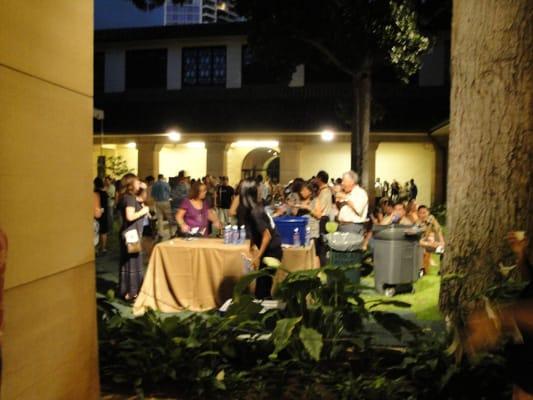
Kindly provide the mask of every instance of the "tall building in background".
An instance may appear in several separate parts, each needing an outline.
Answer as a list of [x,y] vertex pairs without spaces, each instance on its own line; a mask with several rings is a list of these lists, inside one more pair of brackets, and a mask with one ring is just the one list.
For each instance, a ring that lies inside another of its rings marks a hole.
[[164,9],[164,25],[174,25],[195,24],[225,22],[234,22],[242,19],[234,12],[234,3],[230,0],[187,0],[181,4],[174,4],[171,0],[167,0]]

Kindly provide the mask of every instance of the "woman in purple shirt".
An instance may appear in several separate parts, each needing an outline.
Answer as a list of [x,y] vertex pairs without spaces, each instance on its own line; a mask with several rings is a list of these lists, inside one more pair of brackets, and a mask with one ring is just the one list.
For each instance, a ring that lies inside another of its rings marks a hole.
[[190,233],[194,228],[198,228],[198,232],[203,236],[208,236],[208,224],[210,220],[217,229],[221,229],[221,224],[213,209],[209,209],[208,203],[205,200],[207,192],[207,186],[198,180],[191,187],[189,197],[183,200],[176,215],[176,220],[180,229],[181,233],[186,234]]

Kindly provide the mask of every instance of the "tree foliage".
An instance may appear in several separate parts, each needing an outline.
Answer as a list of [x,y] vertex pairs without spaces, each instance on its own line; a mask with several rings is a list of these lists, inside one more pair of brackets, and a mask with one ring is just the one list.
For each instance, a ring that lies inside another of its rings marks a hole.
[[251,0],[238,0],[236,6],[237,12],[247,18],[249,25],[249,41],[256,55],[265,62],[279,66],[284,65],[293,69],[296,65],[312,61],[318,57],[333,65],[348,75],[354,77],[371,67],[372,62],[383,60],[394,67],[401,79],[406,80],[419,69],[422,55],[428,49],[429,40],[420,30],[416,12],[411,2],[406,0],[341,0],[329,1],[315,0],[273,1]]

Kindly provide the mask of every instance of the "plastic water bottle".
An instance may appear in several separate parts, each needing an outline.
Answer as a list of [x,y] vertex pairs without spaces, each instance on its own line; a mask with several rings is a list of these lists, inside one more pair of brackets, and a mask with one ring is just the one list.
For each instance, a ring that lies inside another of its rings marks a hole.
[[299,229],[297,228],[294,229],[293,238],[293,245],[294,247],[298,247],[302,244],[300,242],[300,238]]
[[235,245],[239,243],[239,233],[237,225],[233,225],[232,227],[231,238],[231,244],[233,244]]
[[230,244],[231,242],[231,225],[226,225],[224,228],[224,244]]
[[245,225],[243,225],[240,227],[239,236],[239,244],[244,244],[246,240],[246,234]]
[[310,245],[311,237],[311,231],[309,226],[307,224],[305,234],[305,245],[306,247]]

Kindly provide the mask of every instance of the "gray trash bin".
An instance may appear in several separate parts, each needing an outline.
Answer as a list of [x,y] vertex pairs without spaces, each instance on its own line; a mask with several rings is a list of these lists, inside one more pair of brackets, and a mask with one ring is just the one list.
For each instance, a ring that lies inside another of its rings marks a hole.
[[374,240],[374,256],[375,288],[380,293],[384,293],[391,296],[395,294],[400,286],[409,288],[412,291],[412,283],[418,279],[419,275],[419,271],[422,264],[423,250],[419,245],[419,240],[423,231],[415,227],[403,225],[388,225],[375,227],[373,236]]

